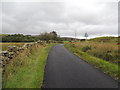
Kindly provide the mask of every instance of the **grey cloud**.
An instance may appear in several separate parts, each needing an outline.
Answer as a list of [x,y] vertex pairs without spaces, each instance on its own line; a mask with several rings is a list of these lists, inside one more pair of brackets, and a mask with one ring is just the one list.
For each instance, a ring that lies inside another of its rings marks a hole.
[[116,22],[118,17],[117,16],[117,3],[113,2],[109,3],[108,2],[102,3],[94,3],[92,7],[90,6],[79,4],[83,6],[70,6],[68,2],[68,6],[65,2],[23,2],[6,2],[2,3],[2,24],[3,28],[2,29],[2,33],[14,33],[33,34],[38,34],[44,32],[49,32],[53,30],[55,30],[62,36],[74,36],[75,31],[77,32],[78,36],[83,36],[84,33],[87,32],[92,36],[92,35],[96,35],[101,34],[99,35],[108,34],[117,34],[117,22]]

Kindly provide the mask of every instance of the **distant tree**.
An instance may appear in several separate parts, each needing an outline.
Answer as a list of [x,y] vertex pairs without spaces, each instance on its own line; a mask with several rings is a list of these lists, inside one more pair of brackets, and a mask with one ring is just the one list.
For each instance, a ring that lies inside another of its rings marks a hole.
[[55,31],[51,31],[53,32],[50,32],[51,38],[53,40],[57,40],[57,33]]
[[44,33],[43,33],[39,35],[39,39],[42,40],[49,41],[50,39],[50,34],[46,32]]
[[84,38],[85,36],[87,41],[87,39],[88,35],[89,34],[85,33]]
[[43,33],[38,36],[40,40],[44,40],[47,41],[52,40],[56,40],[56,42],[59,38],[56,32],[55,31],[51,31],[53,32],[47,33],[48,32]]

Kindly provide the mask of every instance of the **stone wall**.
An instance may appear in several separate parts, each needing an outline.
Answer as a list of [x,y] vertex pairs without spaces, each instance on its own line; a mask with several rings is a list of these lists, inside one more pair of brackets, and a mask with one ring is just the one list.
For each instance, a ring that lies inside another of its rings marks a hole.
[[5,51],[1,51],[0,54],[0,66],[4,68],[6,64],[7,64],[15,57],[21,53],[22,53],[22,51],[26,49],[30,49],[32,46],[36,46],[36,48],[39,44],[40,45],[46,46],[46,41],[40,41],[39,39],[39,41],[31,43],[25,43],[22,47],[12,46],[8,46],[8,49]]

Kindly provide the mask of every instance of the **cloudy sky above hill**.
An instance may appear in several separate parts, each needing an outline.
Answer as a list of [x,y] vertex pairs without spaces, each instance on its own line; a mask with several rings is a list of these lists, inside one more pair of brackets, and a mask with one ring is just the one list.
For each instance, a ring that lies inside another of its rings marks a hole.
[[84,37],[84,33],[88,33],[90,37],[105,35],[117,35],[118,33],[118,0],[2,0],[2,2],[0,5],[0,9],[2,5],[2,8],[0,12],[2,12],[2,18],[0,15],[0,19],[2,19],[2,33],[10,34],[17,33],[30,34],[34,35],[39,34],[45,32],[55,31],[61,36],[69,36],[74,37],[76,31],[78,39],[79,38]]

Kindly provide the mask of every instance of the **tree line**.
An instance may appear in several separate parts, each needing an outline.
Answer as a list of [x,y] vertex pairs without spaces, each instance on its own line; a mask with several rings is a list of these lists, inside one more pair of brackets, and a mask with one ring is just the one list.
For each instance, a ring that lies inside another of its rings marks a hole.
[[[32,42],[40,40],[44,40],[48,42],[49,40],[60,41],[60,42],[63,41],[71,41],[69,42],[74,41],[85,41],[85,39],[76,39],[78,38],[74,39],[76,38],[66,37],[61,37],[56,33],[58,32],[53,31],[52,32],[48,32],[42,33],[38,35],[30,35],[16,34],[0,34],[0,42]],[[88,37],[88,35],[87,35],[84,37]]]
[[61,40],[60,37],[58,37],[57,33],[54,31],[53,31],[49,33],[45,32],[47,33],[41,33],[43,34],[33,36],[31,35],[15,34],[1,34],[0,37],[1,42],[33,42],[39,40],[43,40],[47,41],[51,40],[60,41]]

